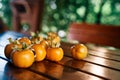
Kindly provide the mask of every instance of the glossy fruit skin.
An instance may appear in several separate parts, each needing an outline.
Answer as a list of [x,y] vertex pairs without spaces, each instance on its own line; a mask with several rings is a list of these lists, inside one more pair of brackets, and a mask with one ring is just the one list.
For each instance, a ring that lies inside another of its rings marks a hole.
[[40,45],[42,45],[46,50],[48,47],[48,42],[44,40],[43,39],[40,43]]
[[6,58],[10,59],[10,55],[13,50],[12,47],[15,45],[13,44],[8,44],[5,46],[4,53]]
[[6,57],[6,58],[10,59],[11,58],[11,54],[13,50],[13,47],[17,46],[18,48],[22,48],[22,45],[20,44],[15,44],[11,43],[9,44],[8,44],[5,46],[4,53]]
[[46,55],[46,51],[43,45],[39,44],[34,44],[32,47],[33,50],[35,54],[35,61],[41,61],[45,59]]
[[32,44],[31,43],[31,40],[29,38],[25,37],[21,37],[19,40],[20,43],[24,42],[28,45]]
[[71,53],[73,58],[76,59],[80,60],[81,59],[85,59],[83,58],[87,57],[88,53],[88,51],[87,47],[83,44],[76,44],[72,46],[71,49]]
[[14,65],[20,68],[27,68],[31,66],[33,64],[34,60],[34,53],[30,50],[28,49],[24,49],[26,50],[16,51],[13,53],[12,54],[12,61]]
[[56,62],[61,60],[62,59],[64,54],[63,49],[59,47],[54,47],[56,48],[47,48],[47,54],[46,58],[49,60],[54,61]]

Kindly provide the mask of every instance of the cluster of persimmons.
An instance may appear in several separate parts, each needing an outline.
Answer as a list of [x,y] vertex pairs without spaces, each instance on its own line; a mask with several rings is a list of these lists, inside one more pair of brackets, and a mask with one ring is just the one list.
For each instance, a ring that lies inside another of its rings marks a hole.
[[[62,59],[64,55],[64,51],[63,50],[60,46],[60,42],[61,40],[59,36],[54,32],[51,32],[47,33],[47,37],[45,38],[44,38],[37,33],[32,32],[31,34],[31,38],[26,37],[22,37],[15,40],[12,40],[10,37],[9,40],[10,43],[5,46],[4,53],[6,57],[7,58],[16,66],[22,68],[27,68],[31,66],[35,61],[41,61],[45,59],[45,58],[49,60],[54,61],[56,62],[61,60]],[[86,46],[85,46],[82,44],[77,44],[71,47],[71,51],[73,58],[78,59],[82,59],[86,57],[87,55],[87,50]]]

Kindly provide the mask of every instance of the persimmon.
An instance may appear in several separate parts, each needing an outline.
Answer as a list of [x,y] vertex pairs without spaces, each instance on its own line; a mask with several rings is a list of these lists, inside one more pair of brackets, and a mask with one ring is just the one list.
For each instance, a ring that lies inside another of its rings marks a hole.
[[16,50],[16,51],[12,53],[12,61],[14,65],[20,68],[27,68],[31,66],[33,64],[34,60],[34,53],[29,49],[25,49],[23,50]]
[[73,58],[80,60],[81,59],[85,59],[83,58],[87,57],[88,53],[88,51],[87,47],[83,44],[76,44],[72,46],[71,49],[71,53]]
[[39,42],[43,40],[43,37],[41,36],[37,36],[39,37],[32,37],[31,40],[32,42],[39,41]]
[[11,52],[13,51],[13,47],[16,47],[21,48],[23,46],[20,44],[19,43],[17,40],[12,40],[12,38],[7,39],[9,40],[9,44],[6,45],[4,49],[4,54],[6,58],[10,59]]
[[60,42],[60,37],[56,34],[58,33],[53,32],[49,32],[48,35],[48,40],[52,40],[53,43],[57,43]]
[[47,51],[47,53],[46,57],[48,60],[55,61],[60,61],[63,57],[64,53],[62,48],[60,46],[60,38],[56,33],[52,32],[48,33],[48,38],[47,39],[48,43],[48,47],[46,51]]
[[41,61],[45,59],[46,55],[46,49],[42,46],[44,45],[38,44],[33,44],[32,48],[35,54],[35,61]]
[[55,47],[57,48],[47,48],[47,53],[46,57],[48,60],[55,61],[59,61],[63,58],[64,52],[63,54],[63,49],[59,47]]
[[43,38],[40,34],[39,32],[34,33],[36,32],[31,32],[31,42],[33,43],[37,43],[37,44],[41,42],[43,39]]
[[43,37],[41,36],[37,36],[39,37],[32,37],[31,40],[32,43],[37,43],[37,44],[41,42],[43,39]]
[[41,44],[46,50],[48,47],[48,42],[45,40],[43,40],[40,42],[40,46]]
[[32,44],[41,44],[43,47],[47,48],[48,42],[42,37],[44,36],[41,36],[39,32],[34,33],[36,32],[31,32],[31,40]]
[[8,44],[5,46],[4,53],[6,58],[10,59],[10,53],[14,50],[11,48],[15,45],[13,44]]
[[21,43],[25,42],[23,43],[26,43],[26,45],[30,45],[31,44],[31,40],[27,37],[22,37],[17,40]]

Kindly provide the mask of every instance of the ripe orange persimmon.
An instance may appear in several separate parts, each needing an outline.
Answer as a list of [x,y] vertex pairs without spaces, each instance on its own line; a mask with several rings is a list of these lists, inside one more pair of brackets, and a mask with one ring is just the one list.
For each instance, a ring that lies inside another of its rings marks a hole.
[[44,46],[40,44],[34,44],[32,47],[33,50],[35,54],[35,61],[43,61],[41,60],[45,59],[46,55],[46,51]]
[[44,39],[43,36],[41,36],[40,32],[36,31],[38,32],[31,32],[31,42],[33,43],[37,43],[38,44],[39,43]]
[[13,48],[21,48],[22,46],[23,45],[19,44],[17,40],[12,40],[12,38],[7,39],[9,40],[9,44],[6,45],[4,49],[4,54],[6,57],[6,58],[10,59],[11,52],[13,51]]
[[52,48],[47,48],[47,53],[46,57],[48,60],[55,61],[59,61],[63,58],[64,52],[63,54],[63,49],[59,47],[56,47]]
[[14,65],[20,68],[27,68],[31,66],[33,64],[34,60],[34,53],[29,49],[26,49],[22,50],[18,51],[20,50],[18,50],[12,53],[12,61]]
[[31,40],[27,37],[21,37],[21,38],[17,40],[21,43],[25,42],[27,44],[25,45],[30,45],[31,44]]
[[71,53],[73,57],[74,58],[80,60],[81,59],[85,59],[83,58],[87,57],[88,53],[87,47],[83,44],[76,44],[72,46],[71,49]]
[[12,44],[8,44],[5,46],[4,53],[6,57],[6,58],[10,59],[12,51],[13,51],[15,47],[18,48],[22,48],[22,45],[20,44],[16,44],[10,43]]
[[48,42],[46,40],[42,40],[40,43],[40,45],[42,45],[46,50],[48,46]]
[[14,47],[14,44],[10,43],[12,44],[8,44],[5,46],[4,53],[6,58],[10,59],[10,55],[13,50],[12,48]]
[[43,40],[43,37],[39,36],[40,37],[32,37],[31,40],[34,44],[36,41],[40,41],[39,42]]

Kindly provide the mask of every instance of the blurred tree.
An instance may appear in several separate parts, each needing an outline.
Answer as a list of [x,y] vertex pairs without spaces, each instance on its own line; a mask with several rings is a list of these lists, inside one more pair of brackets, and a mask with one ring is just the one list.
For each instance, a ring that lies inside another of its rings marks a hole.
[[[120,0],[45,0],[45,7],[44,12],[43,21],[42,25],[43,27],[42,31],[45,33],[49,31],[52,31],[63,32],[59,34],[61,34],[67,31],[68,28],[70,23],[73,22],[85,22],[91,24],[99,24],[116,25],[120,25]],[[7,25],[11,26],[11,21],[12,15],[11,10],[9,6],[10,6],[9,4],[10,0],[0,0],[0,17],[2,17]],[[65,34],[64,35],[65,37]]]
[[120,1],[118,0],[46,0],[46,1],[45,5],[46,4],[44,13],[43,24],[43,32],[54,31],[58,31],[58,32],[62,30],[67,31],[67,29],[70,23],[73,22],[84,22],[92,24],[101,24],[116,25],[120,25]]
[[11,22],[12,14],[9,3],[11,1],[9,0],[0,0],[0,16],[3,20],[6,25],[7,25],[9,29],[11,29],[12,23]]

